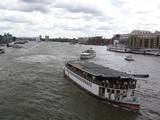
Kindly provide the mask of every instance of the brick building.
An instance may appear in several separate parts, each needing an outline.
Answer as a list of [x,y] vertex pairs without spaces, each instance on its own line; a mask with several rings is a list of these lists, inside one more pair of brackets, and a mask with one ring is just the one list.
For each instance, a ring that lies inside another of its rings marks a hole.
[[160,32],[151,33],[150,31],[135,30],[131,32],[129,36],[128,42],[128,46],[131,48],[137,48],[135,49],[140,48],[153,48],[158,49],[156,48],[160,49]]

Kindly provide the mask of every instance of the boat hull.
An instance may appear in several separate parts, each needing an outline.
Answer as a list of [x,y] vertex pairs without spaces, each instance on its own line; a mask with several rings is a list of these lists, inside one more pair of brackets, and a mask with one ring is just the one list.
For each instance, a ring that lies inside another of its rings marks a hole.
[[64,67],[64,72],[65,76],[66,76],[79,86],[88,92],[97,97],[101,99],[105,100],[110,103],[114,106],[118,107],[123,108],[134,111],[138,111],[140,108],[140,104],[135,104],[129,103],[119,102],[107,99],[107,98],[99,96],[99,88],[100,86],[91,82],[89,82],[89,81],[74,73],[66,67]]
[[123,102],[109,101],[114,105],[116,105],[121,108],[122,108],[133,111],[138,111],[140,108],[140,104],[124,103],[124,102]]
[[134,59],[129,59],[125,58],[126,61],[134,61]]
[[85,79],[74,73],[70,70],[65,67],[64,68],[64,74],[73,81],[81,87],[94,95],[98,96],[99,94],[98,90],[99,92],[99,86],[98,85],[88,81],[88,80]]
[[90,59],[96,57],[96,54],[92,54],[84,56],[82,55],[81,54],[80,59]]

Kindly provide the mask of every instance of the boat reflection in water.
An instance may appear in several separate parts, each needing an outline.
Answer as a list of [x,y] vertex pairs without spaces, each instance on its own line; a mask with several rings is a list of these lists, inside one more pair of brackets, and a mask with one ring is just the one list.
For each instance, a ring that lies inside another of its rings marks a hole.
[[94,95],[110,103],[114,106],[116,106],[124,108],[129,110],[136,111],[140,109],[140,105],[139,100],[136,96],[135,94],[136,84],[137,81],[133,76],[126,73],[111,69],[110,68],[101,66],[91,62],[83,61],[79,61],[73,60],[66,63],[64,67],[64,72],[67,77],[68,77],[81,87],[89,92]]

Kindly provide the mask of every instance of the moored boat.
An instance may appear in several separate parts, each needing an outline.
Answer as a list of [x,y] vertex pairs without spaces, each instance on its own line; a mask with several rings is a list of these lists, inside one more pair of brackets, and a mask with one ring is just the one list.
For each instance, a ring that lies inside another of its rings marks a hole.
[[22,46],[17,44],[11,43],[12,44],[7,44],[7,47],[18,48],[22,48]]
[[136,111],[140,109],[140,105],[138,97],[137,98],[135,94],[136,84],[137,80],[131,75],[130,75],[126,73],[111,69],[110,68],[95,64],[95,63],[83,61],[70,61],[66,63],[64,67],[64,74],[81,87],[92,94],[110,103],[114,106],[116,105],[116,106],[124,108],[131,110]]
[[83,51],[80,55],[80,59],[88,59],[96,57],[96,52],[92,49],[90,47],[90,49]]
[[5,53],[5,50],[1,48],[0,49],[0,54]]
[[160,52],[155,52],[154,55],[156,56],[160,56]]
[[17,44],[12,45],[13,48],[22,48],[22,46]]
[[123,48],[119,47],[110,47],[106,49],[109,51],[117,52],[124,53],[130,53],[131,52],[129,48],[125,48],[121,47]]
[[130,61],[134,61],[133,57],[131,56],[133,55],[130,55],[126,56],[125,60]]

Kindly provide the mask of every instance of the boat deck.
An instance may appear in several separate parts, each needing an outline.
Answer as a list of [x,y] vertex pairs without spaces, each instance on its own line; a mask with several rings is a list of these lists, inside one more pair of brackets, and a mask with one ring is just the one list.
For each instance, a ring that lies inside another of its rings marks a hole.
[[110,78],[119,78],[117,77],[122,78],[128,78],[132,77],[128,74],[124,72],[116,71],[118,70],[110,69],[110,68],[99,65],[92,62],[88,62],[84,61],[86,62],[78,61],[72,61],[68,63],[75,67],[79,69],[81,69],[81,70],[96,76],[100,76]]

